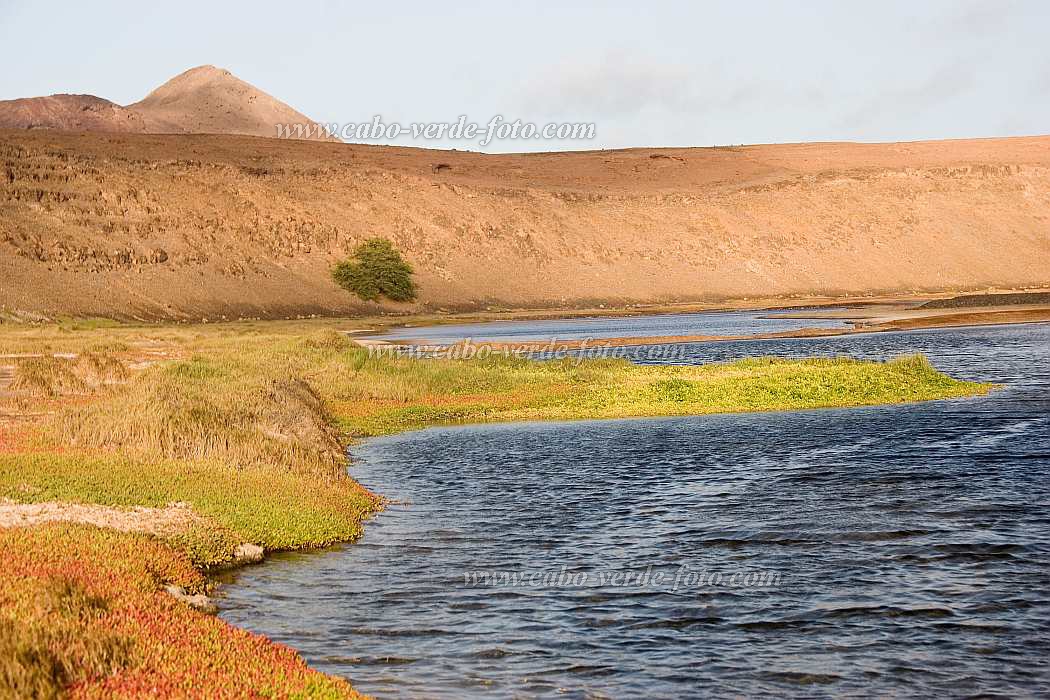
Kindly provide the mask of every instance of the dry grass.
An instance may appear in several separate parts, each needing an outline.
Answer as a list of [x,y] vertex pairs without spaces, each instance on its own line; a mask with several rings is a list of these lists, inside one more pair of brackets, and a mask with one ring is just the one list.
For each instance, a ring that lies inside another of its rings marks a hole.
[[108,400],[62,414],[54,425],[62,441],[74,446],[117,451],[156,458],[182,460],[216,460],[238,468],[275,466],[305,475],[334,479],[341,478],[345,461],[341,445],[322,402],[311,386],[300,378],[253,377],[243,380],[232,376],[233,369],[199,358],[152,369],[114,400]]
[[108,353],[84,352],[72,358],[51,355],[24,359],[19,363],[11,389],[30,396],[49,397],[90,393],[106,385],[124,382],[128,376],[128,371],[124,364]]

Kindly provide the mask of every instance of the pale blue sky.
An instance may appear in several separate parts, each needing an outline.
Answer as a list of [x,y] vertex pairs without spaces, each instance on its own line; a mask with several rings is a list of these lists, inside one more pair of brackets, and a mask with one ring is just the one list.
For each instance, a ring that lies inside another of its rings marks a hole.
[[589,143],[502,141],[489,150],[537,150],[570,147],[681,146],[831,140],[878,141],[1050,133],[1050,2],[999,0],[839,2],[453,2],[185,2],[159,4],[103,2],[49,3],[0,0],[0,99],[64,92],[88,92],[125,104],[141,99],[150,89],[187,68],[206,63],[223,67],[319,121],[360,123],[378,113],[387,121],[453,121],[461,114],[483,123],[495,114],[536,122],[595,121],[597,137]]

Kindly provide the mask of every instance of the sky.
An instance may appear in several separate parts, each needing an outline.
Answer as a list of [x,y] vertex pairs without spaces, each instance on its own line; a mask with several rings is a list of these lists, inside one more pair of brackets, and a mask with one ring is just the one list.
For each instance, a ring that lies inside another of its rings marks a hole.
[[1047,134],[1050,125],[1050,2],[1018,0],[805,1],[691,2],[415,2],[202,2],[154,3],[89,2],[49,3],[0,0],[0,100],[65,92],[94,94],[127,105],[171,77],[198,64],[219,65],[320,122],[341,124],[371,121],[377,114],[386,125],[455,121],[462,115],[484,127],[495,116],[537,124],[594,123],[592,139],[493,139],[484,149],[474,140],[397,138],[398,144],[496,151],[520,151],[818,141],[886,141]]

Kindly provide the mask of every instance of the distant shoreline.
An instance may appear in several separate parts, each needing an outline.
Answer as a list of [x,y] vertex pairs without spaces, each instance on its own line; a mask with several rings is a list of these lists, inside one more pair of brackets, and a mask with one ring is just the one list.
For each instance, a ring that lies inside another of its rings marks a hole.
[[[779,316],[798,319],[839,319],[853,325],[840,328],[803,328],[795,330],[743,335],[706,335],[622,336],[581,340],[577,339],[530,341],[511,343],[474,339],[473,345],[504,351],[538,352],[556,342],[559,349],[572,351],[585,348],[654,345],[681,343],[822,337],[903,330],[1044,322],[1050,322],[1050,292],[1022,292],[966,295],[928,300],[921,298],[883,298],[846,301],[842,300],[815,299],[789,306],[761,305],[749,307],[739,303],[710,307],[703,305],[668,306],[621,309],[605,309],[549,314],[529,312],[506,312],[497,317],[479,318],[474,314],[418,319],[410,325],[424,326],[466,323],[608,317],[757,310],[781,311],[795,309],[800,312]],[[434,344],[423,339],[400,338],[383,340],[382,332],[409,325],[395,323],[376,331],[375,339],[396,346]]]

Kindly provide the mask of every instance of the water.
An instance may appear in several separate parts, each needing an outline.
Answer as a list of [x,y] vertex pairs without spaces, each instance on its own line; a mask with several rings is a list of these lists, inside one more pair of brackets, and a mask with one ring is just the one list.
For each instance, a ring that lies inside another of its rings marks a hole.
[[[1050,324],[786,340],[690,344],[687,357],[696,363],[755,355],[847,354],[878,359],[920,350],[954,377],[1000,381],[1007,386],[990,397],[890,407],[729,416],[438,428],[369,442],[355,449],[353,475],[377,492],[403,501],[369,523],[362,542],[324,553],[276,555],[263,565],[244,570],[222,604],[224,618],[297,648],[315,667],[350,678],[361,691],[384,697],[669,697],[724,694],[750,696],[1048,696],[1050,684]],[[779,573],[780,586],[659,585],[590,583],[599,572],[642,571],[651,565],[656,572]],[[562,571],[588,575],[588,585],[551,587],[470,586],[464,571]]]
[[[450,344],[465,339],[477,341],[508,342],[597,339],[602,338],[698,335],[721,336],[738,336],[799,330],[803,328],[846,328],[846,321],[839,319],[799,319],[786,316],[798,310],[774,310],[665,314],[636,316],[493,322],[396,328],[385,334],[370,337],[385,340],[416,340],[431,344]],[[823,311],[842,309],[823,308]]]

